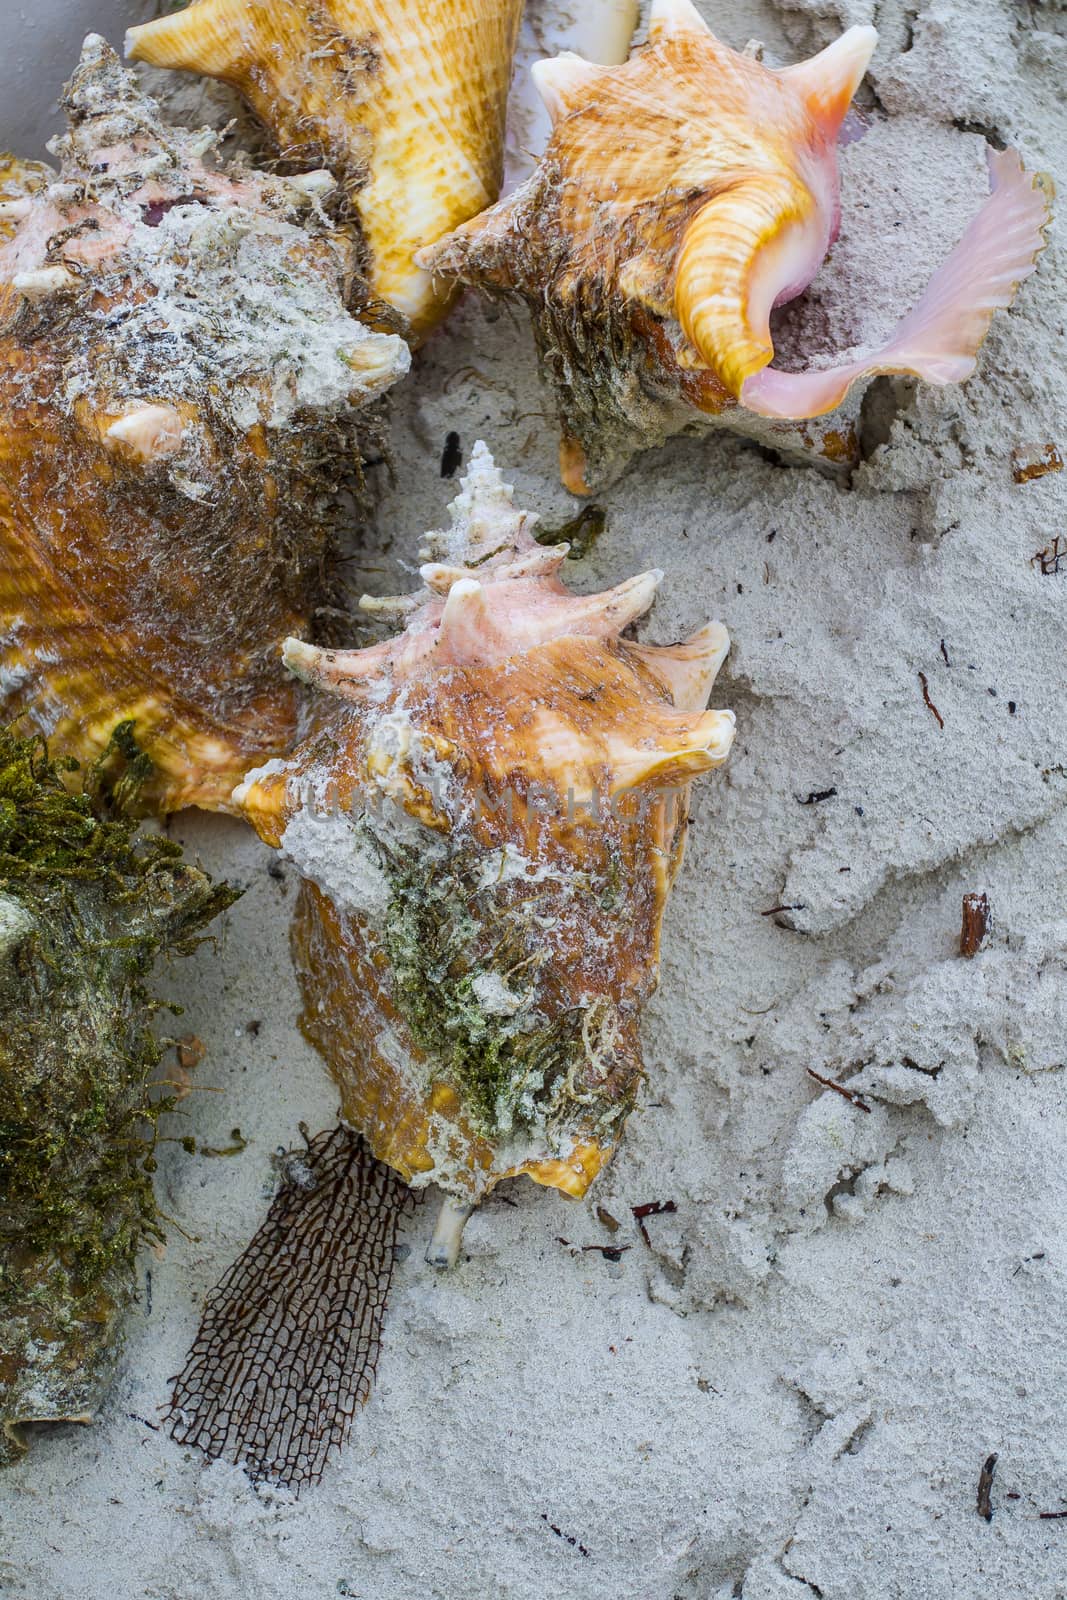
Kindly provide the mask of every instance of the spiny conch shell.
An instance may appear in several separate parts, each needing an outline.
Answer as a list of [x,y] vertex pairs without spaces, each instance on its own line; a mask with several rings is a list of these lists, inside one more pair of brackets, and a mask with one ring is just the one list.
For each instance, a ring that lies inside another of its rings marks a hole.
[[719,43],[688,0],[654,0],[647,44],[619,67],[597,67],[569,53],[538,65],[534,74],[556,124],[538,171],[515,193],[417,258],[436,275],[527,298],[544,366],[556,386],[563,427],[561,462],[566,487],[579,494],[618,475],[631,455],[704,415],[781,449],[811,447],[832,459],[849,451],[840,429],[786,428],[779,419],[810,419],[833,410],[856,380],[884,371],[913,374],[939,384],[966,379],[995,309],[1006,306],[1034,266],[1050,211],[1044,180],[1024,171],[1014,151],[988,152],[992,194],[911,311],[880,349],[815,370],[790,372],[774,368],[769,313],[809,284],[839,230],[837,134],[877,41],[873,27],[854,27],[814,59],[776,71]]
[[167,127],[103,40],[92,37],[65,96],[70,132],[53,143],[63,174],[16,201],[18,228],[0,247],[0,715],[47,734],[57,752],[91,761],[118,722],[130,717],[158,770],[143,799],[165,810],[188,804],[222,808],[248,765],[287,748],[295,734],[298,700],[280,659],[279,640],[305,626],[325,596],[323,573],[331,545],[331,495],[342,479],[358,479],[361,437],[373,445],[380,422],[369,402],[406,371],[411,357],[399,337],[371,332],[343,308],[354,273],[350,247],[330,231],[305,187],[203,163],[215,136]]
[[583,1194],[618,1142],[642,1075],[638,1027],[642,1008],[656,984],[660,922],[683,847],[690,780],[725,761],[733,738],[733,713],[703,709],[729,639],[715,622],[683,644],[654,648],[622,636],[651,605],[661,573],[648,572],[600,595],[572,596],[557,577],[568,546],[540,547],[484,445],[478,444],[447,532],[430,534],[422,553],[424,590],[408,599],[366,601],[373,611],[409,619],[399,636],[367,649],[332,653],[289,640],[287,663],[325,696],[318,729],[291,757],[252,773],[234,797],[265,840],[287,852],[306,876],[293,934],[305,1003],[303,1028],[325,1056],[342,1091],[342,1116],[413,1186],[437,1183],[453,1197],[440,1254],[453,1252],[464,1213],[502,1178],[524,1174],[576,1197]]
[[90,1421],[112,1373],[121,1342],[121,1317],[134,1296],[136,1252],[146,1238],[162,1238],[152,1190],[156,1120],[168,1103],[152,1098],[149,1081],[163,1053],[151,1025],[160,1008],[145,987],[158,956],[192,950],[206,924],[237,897],[182,861],[179,846],[160,836],[140,836],[122,811],[147,766],[122,727],[104,761],[83,778],[82,793],[70,793],[40,742],[0,727],[0,1463],[25,1448],[20,1426],[29,1421]]
[[417,340],[444,315],[455,296],[414,265],[413,253],[494,202],[501,184],[506,101],[523,0],[307,0],[196,0],[186,9],[129,31],[126,52],[137,61],[209,74],[236,87],[252,105],[286,160],[327,165],[338,175],[358,217],[369,256],[369,279],[373,293],[405,315]]

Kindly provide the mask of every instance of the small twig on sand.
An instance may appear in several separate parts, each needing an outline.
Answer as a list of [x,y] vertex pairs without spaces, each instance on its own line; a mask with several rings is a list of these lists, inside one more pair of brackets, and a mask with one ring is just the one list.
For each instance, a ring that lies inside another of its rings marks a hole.
[[931,699],[927,678],[924,672],[919,671],[918,676],[922,690],[924,702],[936,720],[941,730],[945,726],[943,717]]
[[809,1067],[805,1069],[811,1078],[823,1086],[839,1094],[862,1111],[869,1114],[872,1108],[857,1092],[827,1077]]
[[993,1451],[986,1459],[981,1470],[978,1483],[976,1508],[979,1515],[987,1522],[991,1522],[993,1515],[991,1500],[991,1494],[998,1453]]
[[676,1212],[677,1208],[676,1203],[672,1200],[660,1202],[652,1202],[632,1207],[631,1211],[646,1245],[651,1249],[651,1241],[643,1220],[650,1216]]

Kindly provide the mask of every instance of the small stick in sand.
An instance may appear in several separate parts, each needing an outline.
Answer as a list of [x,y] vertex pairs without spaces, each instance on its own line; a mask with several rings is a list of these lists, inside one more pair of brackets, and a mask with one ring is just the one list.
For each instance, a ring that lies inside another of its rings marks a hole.
[[675,1213],[677,1209],[676,1202],[670,1200],[661,1202],[650,1202],[630,1208],[646,1246],[651,1247],[651,1241],[643,1220],[649,1216],[667,1213]]
[[933,702],[930,695],[927,678],[925,672],[919,671],[918,676],[921,685],[924,702],[936,720],[941,730],[945,726],[943,717]]
[[453,1267],[457,1261],[464,1227],[475,1207],[450,1195],[445,1195],[431,1239],[425,1254],[425,1260],[429,1265],[442,1270]]
[[805,1069],[811,1078],[823,1086],[839,1094],[863,1112],[870,1114],[872,1108],[857,1092],[827,1077],[809,1067]]
[[991,1522],[993,1514],[991,1502],[991,1493],[995,1469],[998,1458],[998,1452],[993,1452],[988,1456],[983,1465],[979,1477],[977,1495],[977,1512],[986,1522]]

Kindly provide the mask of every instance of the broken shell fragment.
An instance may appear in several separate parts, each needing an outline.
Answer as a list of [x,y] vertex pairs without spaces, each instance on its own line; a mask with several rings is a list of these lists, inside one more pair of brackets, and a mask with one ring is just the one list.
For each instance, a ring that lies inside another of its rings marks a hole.
[[55,750],[90,762],[106,744],[116,724],[131,717],[156,773],[142,789],[142,802],[166,811],[187,804],[226,809],[233,786],[249,764],[285,750],[295,736],[299,699],[280,659],[279,643],[324,603],[333,493],[360,476],[361,444],[375,445],[381,422],[372,402],[408,369],[409,352],[398,336],[370,331],[344,308],[357,280],[352,252],[287,180],[204,164],[214,136],[168,128],[102,39],[90,38],[64,100],[70,131],[53,144],[61,175],[0,167],[0,193],[23,187],[16,228],[0,221],[0,715],[48,735]]
[[812,423],[841,405],[851,385],[876,373],[907,373],[941,385],[968,377],[995,309],[1009,305],[1018,286],[1033,270],[1049,215],[1049,182],[1024,170],[1016,152],[989,150],[990,197],[913,308],[881,347],[852,358],[832,357],[806,372],[775,368],[770,313],[809,285],[837,235],[840,217],[837,145],[841,124],[878,39],[873,27],[854,27],[812,60],[776,70],[717,41],[689,0],[655,0],[646,43],[623,66],[601,67],[569,54],[539,64],[533,75],[554,121],[553,135],[537,170],[518,191],[417,257],[437,277],[527,299],[540,353],[556,390],[563,431],[560,462],[566,487],[581,494],[616,477],[634,453],[703,418],[784,450],[834,461],[849,453],[839,425]]
[[574,1196],[581,1196],[618,1143],[642,1078],[639,1017],[656,984],[661,919],[683,847],[691,779],[724,763],[733,739],[733,714],[704,708],[729,642],[714,623],[683,644],[656,648],[623,635],[652,602],[660,573],[650,573],[598,595],[572,595],[556,573],[566,551],[540,547],[484,445],[478,444],[447,530],[426,536],[423,588],[401,634],[366,650],[333,651],[289,640],[286,662],[321,694],[314,730],[288,758],[250,773],[233,798],[266,841],[285,850],[305,875],[292,943],[304,995],[303,1029],[323,1053],[342,1092],[342,1116],[412,1185],[439,1184],[453,1199],[430,1249],[435,1262],[454,1260],[465,1211],[502,1178],[522,1174]]
[[182,418],[172,405],[142,405],[107,426],[104,436],[105,448],[114,451],[126,451],[133,460],[146,464],[172,455],[181,448],[183,433]]
[[372,292],[405,315],[416,338],[423,336],[447,310],[455,292],[432,285],[428,274],[414,264],[413,253],[493,203],[502,177],[504,116],[523,0],[393,0],[388,7],[366,0],[196,0],[186,8],[129,31],[126,52],[137,61],[207,74],[233,85],[249,102],[287,161],[324,161],[342,182],[366,241]]

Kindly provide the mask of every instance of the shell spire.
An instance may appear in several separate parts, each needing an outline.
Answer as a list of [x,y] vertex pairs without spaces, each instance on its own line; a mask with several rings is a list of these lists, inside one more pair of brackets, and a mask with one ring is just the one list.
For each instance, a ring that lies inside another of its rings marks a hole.
[[688,34],[700,37],[710,33],[709,27],[690,0],[653,0],[649,15],[648,34],[650,42],[658,42],[665,38]]
[[368,247],[371,291],[407,317],[413,336],[422,337],[447,310],[451,297],[413,263],[413,252],[492,204],[502,177],[504,116],[523,0],[390,0],[388,7],[371,0],[194,0],[187,8],[130,30],[125,46],[132,60],[203,73],[230,83],[246,98],[287,160],[326,163],[342,182]]
[[62,171],[0,173],[0,193],[25,184],[13,227],[0,219],[0,721],[20,716],[60,752],[91,762],[127,718],[156,770],[141,799],[159,809],[228,807],[233,784],[249,765],[286,748],[295,735],[299,699],[279,660],[279,639],[305,627],[326,597],[322,576],[331,544],[330,501],[337,488],[359,485],[362,442],[375,445],[381,427],[371,403],[409,368],[410,352],[398,336],[371,330],[346,311],[343,298],[358,279],[351,244],[331,231],[306,186],[210,162],[214,134],[168,127],[105,42],[91,35],[63,99],[69,129],[51,145]]
[[690,781],[725,762],[733,737],[733,714],[704,708],[729,642],[722,626],[710,623],[685,644],[638,645],[625,632],[651,602],[661,573],[649,573],[595,596],[572,595],[530,532],[534,518],[519,509],[483,444],[478,445],[446,531],[427,536],[431,562],[402,633],[367,650],[325,651],[290,639],[285,660],[321,693],[314,730],[289,758],[247,775],[234,800],[267,842],[284,849],[306,875],[293,940],[305,1001],[304,1027],[325,1056],[341,1089],[344,1116],[409,1183],[438,1183],[455,1200],[433,1247],[436,1260],[454,1256],[466,1210],[503,1178],[523,1173],[575,1196],[583,1193],[618,1141],[642,1076],[638,1028],[641,1010],[656,984],[660,923],[684,842]]
[[543,64],[535,73],[555,122],[537,171],[520,189],[416,258],[440,279],[521,295],[530,306],[538,346],[556,387],[562,427],[561,468],[565,486],[582,494],[618,475],[634,452],[690,425],[697,414],[790,453],[845,463],[859,451],[851,415],[814,428],[810,423],[842,404],[851,385],[880,372],[901,372],[941,384],[968,376],[994,309],[1007,306],[1042,250],[1051,190],[1047,180],[1025,171],[1015,152],[990,153],[991,196],[915,308],[879,347],[848,359],[828,355],[812,371],[794,372],[773,366],[772,311],[808,286],[836,237],[840,215],[836,143],[841,124],[878,40],[872,27],[855,27],[811,60],[777,70],[718,41],[689,0],[656,0],[650,16],[648,42],[619,67],[594,67],[568,55]]
[[853,26],[818,54],[808,60],[780,70],[778,76],[802,97],[814,119],[830,137],[835,137],[865,74],[878,43],[878,31],[872,26]]

